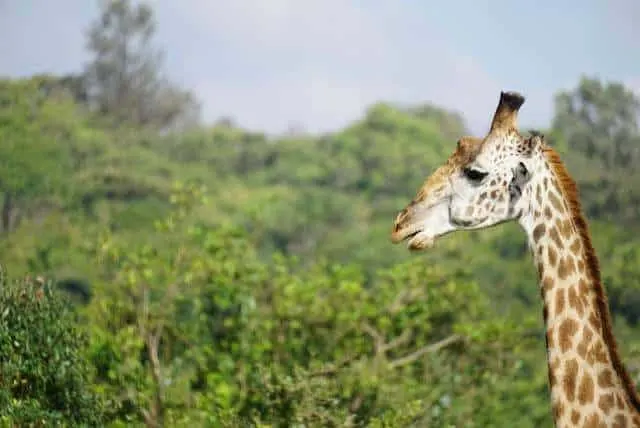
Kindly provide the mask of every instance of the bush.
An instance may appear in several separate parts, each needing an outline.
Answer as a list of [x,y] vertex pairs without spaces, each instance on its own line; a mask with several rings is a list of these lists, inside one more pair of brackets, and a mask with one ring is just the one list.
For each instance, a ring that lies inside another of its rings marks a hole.
[[2,425],[33,426],[69,425],[96,426],[100,424],[102,411],[101,404],[90,388],[90,367],[81,352],[86,345],[85,336],[77,329],[79,324],[75,313],[68,303],[43,280],[7,282],[4,277],[0,279],[0,413]]

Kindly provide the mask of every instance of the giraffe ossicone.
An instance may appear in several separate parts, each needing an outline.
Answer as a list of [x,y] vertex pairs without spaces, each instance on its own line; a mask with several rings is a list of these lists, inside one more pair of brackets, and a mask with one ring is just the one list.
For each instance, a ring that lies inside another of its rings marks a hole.
[[613,333],[606,294],[601,282],[600,270],[580,204],[576,185],[554,149],[547,145],[542,134],[521,135],[517,126],[517,115],[526,98],[516,92],[502,92],[487,135],[483,138],[464,137],[459,140],[453,154],[427,178],[415,197],[396,217],[391,235],[392,243],[406,242],[410,250],[423,250],[432,247],[439,238],[459,230],[476,230],[495,226],[508,221],[517,221],[524,231],[537,269],[541,295],[543,300],[549,380],[553,417],[556,427],[640,427],[640,399],[633,383],[620,358]]

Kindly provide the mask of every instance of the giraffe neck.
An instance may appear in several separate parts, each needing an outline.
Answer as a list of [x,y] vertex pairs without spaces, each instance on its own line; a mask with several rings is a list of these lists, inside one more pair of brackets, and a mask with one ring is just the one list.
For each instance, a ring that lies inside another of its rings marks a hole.
[[528,236],[528,240],[537,268],[544,308],[548,369],[553,417],[557,427],[593,426],[640,426],[639,403],[635,389],[619,358],[612,330],[606,295],[601,284],[598,264],[578,201],[575,186],[554,151],[546,156],[535,181],[529,187],[531,205],[520,221]]

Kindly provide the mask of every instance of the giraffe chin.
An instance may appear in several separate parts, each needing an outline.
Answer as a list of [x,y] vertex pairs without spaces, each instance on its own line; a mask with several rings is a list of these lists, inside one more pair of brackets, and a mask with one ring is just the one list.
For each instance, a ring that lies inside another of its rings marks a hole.
[[419,233],[407,241],[407,248],[412,251],[422,251],[430,249],[434,247],[435,243],[435,237],[426,235],[422,233]]

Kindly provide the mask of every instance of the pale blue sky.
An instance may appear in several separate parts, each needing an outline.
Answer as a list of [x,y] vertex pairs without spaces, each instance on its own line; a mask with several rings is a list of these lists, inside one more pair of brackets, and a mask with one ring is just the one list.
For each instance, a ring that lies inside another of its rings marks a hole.
[[[547,126],[553,113],[553,93],[575,86],[582,74],[620,81],[640,92],[640,25],[632,26],[633,21],[640,24],[640,0],[489,1],[357,0],[152,0],[158,19],[158,43],[166,49],[168,71],[174,80],[194,91],[203,104],[203,119],[211,121],[223,115],[234,117],[240,125],[271,132],[283,131],[290,124],[300,124],[310,131],[335,130],[360,117],[367,106],[378,100],[406,103],[432,102],[462,112],[473,132],[484,133],[501,89],[519,90],[528,97],[520,115],[523,126]],[[78,70],[86,59],[84,31],[97,13],[97,2],[90,0],[0,0],[0,75],[22,76],[40,72],[64,73]]]

